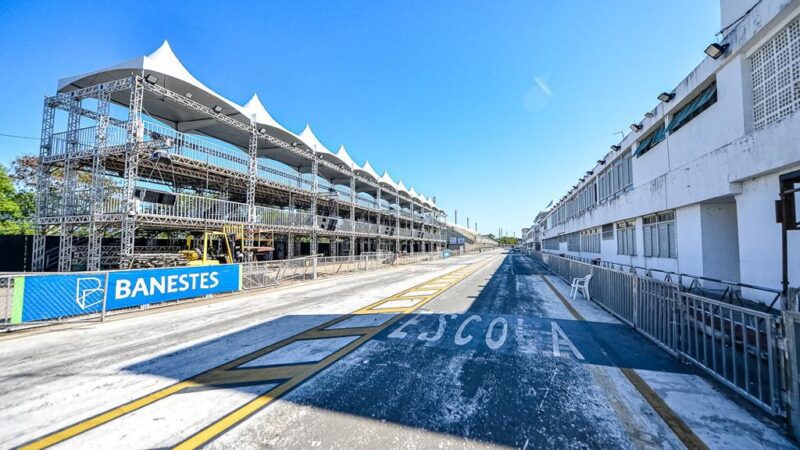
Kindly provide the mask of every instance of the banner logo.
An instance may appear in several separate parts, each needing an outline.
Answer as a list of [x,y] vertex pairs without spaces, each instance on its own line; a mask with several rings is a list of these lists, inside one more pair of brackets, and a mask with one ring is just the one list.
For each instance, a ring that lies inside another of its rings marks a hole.
[[84,278],[77,278],[76,283],[75,303],[82,309],[86,309],[103,302],[103,298],[104,290],[102,286],[102,278],[98,277],[86,277]]

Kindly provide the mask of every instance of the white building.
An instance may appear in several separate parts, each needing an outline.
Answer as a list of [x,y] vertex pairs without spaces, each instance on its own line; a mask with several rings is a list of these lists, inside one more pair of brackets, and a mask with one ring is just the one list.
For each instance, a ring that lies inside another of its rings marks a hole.
[[[633,131],[585,173],[575,186],[535,221],[541,228],[541,246],[546,251],[780,289],[781,285],[781,226],[776,222],[775,205],[779,190],[778,175],[800,169],[800,0],[721,0],[721,55],[707,56],[685,79],[659,97],[658,105],[630,127]],[[800,233],[789,232],[790,283],[800,285]]]

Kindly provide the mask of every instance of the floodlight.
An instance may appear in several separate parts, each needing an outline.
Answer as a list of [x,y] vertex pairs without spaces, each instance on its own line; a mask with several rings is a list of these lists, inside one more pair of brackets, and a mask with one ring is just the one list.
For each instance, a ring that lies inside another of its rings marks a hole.
[[661,101],[667,103],[669,102],[674,98],[675,94],[673,93],[661,92],[663,93],[659,94],[657,98]]
[[158,81],[158,77],[152,74],[147,74],[144,79],[147,83],[152,84],[156,84]]
[[613,145],[610,147],[612,151],[619,151],[621,148],[621,146],[617,145]]
[[655,114],[651,111],[649,111],[644,114],[646,118],[650,118],[654,117]]
[[630,127],[631,130],[635,132],[636,132],[640,131],[643,127],[642,125],[638,124],[631,124]]
[[729,44],[724,44],[712,43],[705,49],[705,53],[709,56],[714,59],[718,59],[725,53],[729,46]]
[[218,114],[221,113],[222,109],[223,108],[218,105],[215,105],[212,109],[214,112]]
[[598,159],[597,164],[602,165],[603,165],[607,162],[604,160],[599,160]]
[[191,92],[187,92],[185,95],[185,97],[191,99],[193,95]]

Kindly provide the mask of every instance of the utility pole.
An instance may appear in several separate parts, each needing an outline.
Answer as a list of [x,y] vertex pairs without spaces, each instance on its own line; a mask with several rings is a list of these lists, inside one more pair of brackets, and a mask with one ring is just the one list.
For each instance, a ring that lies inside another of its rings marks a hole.
[[478,230],[478,224],[476,220],[475,225],[475,231],[477,234]]
[[454,217],[454,221],[457,226],[458,224],[458,214],[457,209],[453,212],[455,212]]
[[466,218],[466,224],[468,230],[469,228],[469,217]]

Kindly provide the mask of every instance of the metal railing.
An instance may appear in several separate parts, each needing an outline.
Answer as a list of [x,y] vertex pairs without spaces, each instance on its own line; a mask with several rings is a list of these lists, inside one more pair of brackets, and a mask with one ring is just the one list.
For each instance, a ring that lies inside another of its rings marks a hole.
[[[192,194],[174,194],[174,203],[159,203],[136,199],[135,214],[169,218],[211,221],[247,223],[247,204]],[[275,227],[311,229],[313,224],[313,215],[308,211],[283,209],[265,206],[255,206],[255,224]],[[120,214],[126,212],[127,206],[123,188],[115,186],[103,186],[101,195],[102,203],[98,214]],[[337,220],[335,231],[375,235],[381,234],[386,235],[379,225],[374,223],[354,221],[347,219],[317,215],[319,224],[323,220]],[[87,215],[91,213],[92,198],[91,189],[78,189],[73,192],[66,208],[66,215]],[[61,206],[61,196],[54,192],[46,196],[43,205],[44,217],[56,217]],[[420,238],[444,240],[442,232],[427,232]],[[411,229],[400,229],[402,237],[412,237]]]
[[0,278],[0,324],[6,324],[10,323],[12,312],[14,280],[16,276],[8,275],[2,275]]
[[780,393],[785,392],[784,359],[780,350],[781,335],[780,316],[688,292],[688,286],[668,280],[660,280],[652,277],[545,253],[526,250],[527,254],[546,266],[554,273],[569,283],[575,278],[593,274],[588,288],[591,299],[620,319],[627,323],[672,355],[687,360],[771,414],[784,415],[786,410]]
[[395,264],[397,256],[393,253],[381,252],[375,252],[352,256],[306,256],[292,259],[247,263],[242,263],[242,289],[251,290],[306,280],[375,270]]
[[[305,256],[287,260],[241,263],[241,289],[246,290],[253,290],[294,283],[321,277],[331,277],[348,274],[372,271],[395,266],[442,259],[446,253],[453,257],[464,252],[442,250],[444,251],[420,253],[409,255],[400,255],[390,252],[366,252],[356,256]],[[33,277],[60,275],[56,272],[0,275],[0,329],[10,327],[13,312],[15,279],[20,276]],[[94,320],[103,318],[106,313],[104,308],[98,311],[65,314],[56,318],[36,321],[36,323]],[[114,314],[134,310],[195,301],[208,297],[204,296],[163,302],[148,303],[128,308],[114,310]],[[86,273],[94,277],[99,275],[107,277],[112,271]],[[82,272],[67,272],[72,276]],[[59,301],[56,295],[52,301]],[[25,325],[35,323],[26,321]]]
[[[597,263],[602,267],[629,272],[647,277],[656,278],[680,285],[687,292],[743,306],[763,308],[767,311],[771,311],[781,298],[781,290],[739,282],[728,281],[715,278],[665,270],[638,266],[628,264],[602,260],[596,262],[588,258],[570,255],[562,255],[565,258],[591,264]],[[553,254],[546,252],[542,252],[546,254]]]

